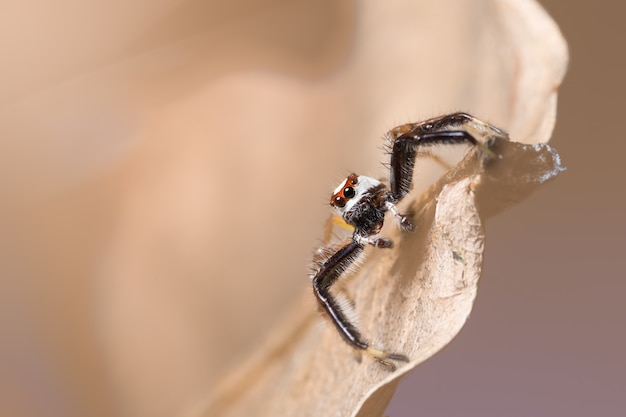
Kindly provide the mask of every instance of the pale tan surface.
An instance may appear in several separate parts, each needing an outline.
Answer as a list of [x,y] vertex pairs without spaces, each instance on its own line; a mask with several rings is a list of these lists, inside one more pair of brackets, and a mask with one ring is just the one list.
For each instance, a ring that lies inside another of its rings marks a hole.
[[[429,13],[423,8],[405,18],[420,25],[398,25],[379,11],[371,13],[367,32],[357,25],[359,10],[349,3],[321,2],[238,2],[225,5],[197,2],[104,3],[86,7],[70,1],[44,7],[40,2],[16,3],[0,16],[4,48],[0,126],[2,138],[2,300],[2,406],[15,415],[97,415],[154,416],[175,414],[210,390],[216,380],[251,351],[275,321],[307,287],[306,262],[327,214],[326,196],[344,174],[352,170],[379,176],[379,135],[395,124],[464,108],[503,126],[510,108],[498,101],[491,110],[476,108],[466,88],[490,84],[488,79],[466,84],[449,73],[457,69],[438,64],[452,56],[464,65],[477,51],[451,52],[455,33],[467,27],[449,27],[440,43],[420,45],[430,65],[419,65],[420,77],[412,77],[409,92],[403,77],[374,77],[407,59],[404,49],[392,50],[367,38],[372,54],[357,64],[364,72],[340,77],[358,55],[353,30],[371,37],[388,26],[397,31],[414,26],[425,34],[436,32],[438,19],[479,14],[481,10]],[[604,212],[618,220],[616,193],[605,194],[590,177],[569,173],[607,202]],[[595,175],[617,165],[617,153],[591,152]],[[602,311],[617,291],[609,291],[614,282],[606,280],[595,311]],[[568,228],[581,204],[574,198],[565,211]],[[564,253],[576,253],[575,238],[558,241]],[[586,102],[590,92],[581,89],[571,103]],[[617,263],[602,262],[600,280]],[[617,339],[606,342],[609,353],[619,353]],[[579,182],[571,182],[568,196],[577,196]],[[525,225],[509,231],[513,236],[525,236]],[[571,332],[567,349],[581,345]],[[596,125],[609,137],[609,120]],[[594,214],[591,203],[583,203],[585,217]],[[581,354],[599,356],[592,343]],[[281,281],[270,288],[264,272]],[[521,248],[536,248],[535,235]],[[619,67],[603,65],[609,77]],[[568,139],[580,131],[568,126]],[[506,252],[495,253],[493,259],[506,259]]]

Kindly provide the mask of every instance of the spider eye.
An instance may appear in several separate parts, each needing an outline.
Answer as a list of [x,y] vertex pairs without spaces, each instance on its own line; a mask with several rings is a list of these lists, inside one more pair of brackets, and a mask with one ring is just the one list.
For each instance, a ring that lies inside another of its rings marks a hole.
[[356,194],[354,188],[352,187],[346,187],[343,191],[345,197],[348,198],[353,198],[355,195]]
[[344,197],[340,196],[335,196],[331,202],[331,205],[341,208],[343,208],[344,207],[346,203],[346,199]]

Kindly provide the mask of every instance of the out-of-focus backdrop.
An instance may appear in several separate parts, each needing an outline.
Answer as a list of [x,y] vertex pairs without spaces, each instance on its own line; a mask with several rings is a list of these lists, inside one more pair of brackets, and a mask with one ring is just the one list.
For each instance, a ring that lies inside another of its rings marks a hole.
[[[444,8],[410,5],[409,24],[397,24],[383,8],[365,13],[353,2],[268,0],[224,2],[159,0],[62,2],[27,1],[4,5],[0,22],[0,414],[10,416],[93,416],[154,417],[179,415],[204,396],[263,339],[265,333],[307,289],[307,263],[328,212],[327,197],[340,178],[351,171],[382,175],[380,136],[393,125],[458,109],[476,110],[477,94],[490,78],[477,70],[473,87],[455,74],[474,68],[472,44],[459,46],[454,35],[475,25],[493,2],[440,1]],[[571,65],[559,97],[558,119],[551,144],[557,148],[569,170],[524,202],[488,221],[485,270],[471,319],[451,345],[404,379],[387,411],[390,416],[531,416],[622,416],[626,407],[625,275],[620,254],[626,247],[625,194],[621,117],[625,67],[623,17],[626,7],[607,1],[592,3],[546,0],[541,3],[561,27],[570,47]],[[445,30],[437,43],[422,42],[419,55],[406,54],[402,28],[424,35]],[[497,124],[507,124],[506,107],[494,105],[484,117]],[[389,92],[415,90],[415,105],[402,100],[383,101]],[[421,63],[419,78],[403,73],[402,60]],[[382,60],[389,53],[401,61]],[[390,26],[396,37],[384,38]]]

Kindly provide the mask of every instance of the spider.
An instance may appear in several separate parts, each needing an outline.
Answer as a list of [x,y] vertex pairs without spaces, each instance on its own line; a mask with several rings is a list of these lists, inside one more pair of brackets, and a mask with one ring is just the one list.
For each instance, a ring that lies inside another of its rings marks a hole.
[[378,235],[383,225],[386,212],[391,212],[402,231],[409,232],[415,230],[415,225],[410,216],[400,213],[396,205],[410,192],[415,162],[420,147],[444,144],[456,144],[465,143],[481,147],[487,155],[491,155],[488,145],[488,140],[495,136],[506,138],[507,134],[499,129],[466,113],[453,113],[417,123],[404,124],[391,130],[385,137],[388,143],[390,154],[390,174],[389,187],[374,178],[351,173],[334,191],[330,199],[330,204],[353,230],[351,240],[347,244],[320,249],[317,253],[325,259],[316,261],[317,267],[312,278],[313,291],[321,310],[332,323],[344,341],[358,353],[362,352],[392,371],[396,369],[394,361],[408,362],[409,358],[404,354],[390,353],[370,345],[350,318],[343,303],[330,290],[333,285],[358,259],[367,245],[379,248],[391,248],[395,245],[392,240]]

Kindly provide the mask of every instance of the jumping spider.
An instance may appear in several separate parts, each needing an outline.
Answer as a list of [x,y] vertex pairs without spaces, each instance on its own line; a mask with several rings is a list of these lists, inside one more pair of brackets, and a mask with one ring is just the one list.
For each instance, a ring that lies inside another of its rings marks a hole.
[[409,358],[403,354],[389,353],[371,346],[354,324],[350,320],[343,306],[330,291],[331,287],[362,253],[366,245],[381,248],[391,248],[395,244],[389,239],[377,235],[382,228],[386,212],[390,211],[397,220],[399,227],[404,231],[413,231],[415,226],[411,218],[398,211],[397,204],[407,195],[411,188],[415,162],[420,147],[444,144],[468,143],[482,148],[487,156],[492,155],[487,146],[489,139],[495,137],[507,138],[507,133],[466,113],[454,113],[418,123],[405,124],[392,129],[386,136],[390,150],[390,183],[388,187],[376,179],[351,173],[334,191],[329,204],[336,209],[346,223],[354,228],[351,241],[333,252],[327,248],[321,252],[328,256],[318,263],[319,268],[315,271],[312,280],[314,294],[321,309],[333,324],[345,342],[358,352],[363,352],[392,371],[397,369],[393,361],[408,362]]

